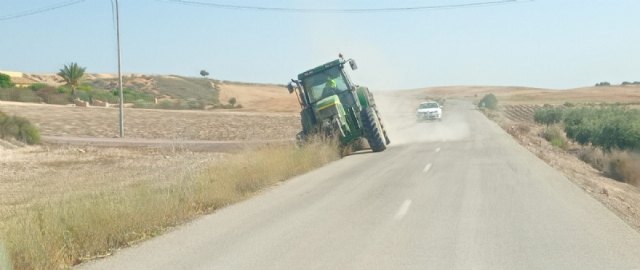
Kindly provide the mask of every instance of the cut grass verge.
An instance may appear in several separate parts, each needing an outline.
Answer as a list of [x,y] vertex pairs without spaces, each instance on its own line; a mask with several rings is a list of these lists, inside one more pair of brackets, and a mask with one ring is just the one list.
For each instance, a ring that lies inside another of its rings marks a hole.
[[[165,187],[153,187],[149,185],[122,188],[121,190],[98,192],[89,196],[73,196],[60,200],[54,200],[32,206],[0,224],[0,266],[2,257],[9,258],[14,269],[64,269],[90,259],[111,254],[115,250],[162,233],[169,228],[183,223],[203,214],[210,213],[217,209],[244,199],[262,189],[326,164],[340,157],[335,145],[313,142],[300,148],[292,146],[271,146],[234,155],[198,173],[186,176],[175,184]],[[6,253],[1,249],[4,242]]]

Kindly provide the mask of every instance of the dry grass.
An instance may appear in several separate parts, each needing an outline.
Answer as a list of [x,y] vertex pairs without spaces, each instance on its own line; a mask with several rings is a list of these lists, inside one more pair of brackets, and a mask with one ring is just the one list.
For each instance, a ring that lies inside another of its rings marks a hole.
[[561,149],[566,150],[568,149],[568,142],[565,135],[563,130],[559,129],[561,128],[557,126],[548,126],[550,127],[546,127],[541,133],[540,136],[542,137],[549,142],[555,147],[557,147]]
[[158,186],[166,186],[174,183],[186,174],[191,174],[204,168],[210,164],[224,158],[227,154],[217,153],[185,151],[178,149],[115,148],[78,147],[58,146],[32,146],[13,149],[0,149],[0,209],[0,220],[5,218],[24,208],[36,203],[53,199],[61,198],[70,194],[88,194],[97,191],[112,190],[134,185],[147,184]]
[[590,147],[584,147],[579,154],[580,159],[588,163],[595,168],[603,172],[608,176],[617,180],[622,181],[635,186],[640,187],[640,154],[627,151],[614,150],[610,152],[606,152]]
[[17,213],[11,218],[0,224],[0,231],[15,269],[54,269],[67,268],[84,260],[109,254],[114,250],[161,233],[167,229],[185,222],[203,213],[209,213],[221,207],[239,201],[264,188],[323,165],[339,157],[335,146],[319,143],[312,143],[299,149],[293,146],[275,146],[249,151],[229,157],[197,173],[184,175],[173,184],[162,186],[156,186],[143,182],[138,185],[132,185],[113,190],[106,190],[89,194],[77,194],[34,204]]

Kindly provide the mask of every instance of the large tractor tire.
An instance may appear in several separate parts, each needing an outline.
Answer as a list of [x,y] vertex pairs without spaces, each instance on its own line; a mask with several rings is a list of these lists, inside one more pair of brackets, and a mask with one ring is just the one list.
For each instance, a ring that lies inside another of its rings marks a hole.
[[387,134],[387,133],[386,129],[382,123],[381,119],[380,118],[380,114],[376,108],[375,111],[376,115],[381,127],[384,139],[385,139],[386,145],[389,145],[391,142]]
[[361,117],[367,140],[373,152],[380,152],[386,150],[386,145],[382,127],[375,112],[372,108],[367,108],[361,112]]

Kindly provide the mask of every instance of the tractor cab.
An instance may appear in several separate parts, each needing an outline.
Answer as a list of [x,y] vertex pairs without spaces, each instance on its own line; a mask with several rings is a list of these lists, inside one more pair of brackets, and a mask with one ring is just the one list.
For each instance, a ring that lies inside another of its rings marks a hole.
[[[351,80],[344,67],[347,63],[354,71],[358,67],[353,59],[345,60],[340,53],[339,59],[324,64],[299,74],[297,80],[293,80],[287,85],[290,93],[296,93],[302,109],[301,114],[302,131],[298,135],[298,139],[303,139],[311,134],[322,134],[326,136],[338,137],[342,145],[348,145],[366,136],[371,137],[376,143],[375,151],[383,151],[386,144],[380,142],[379,137],[384,135],[383,139],[388,139],[379,119],[373,98],[368,88],[357,85]],[[368,125],[368,129],[376,129],[375,133],[368,131],[364,124]],[[362,119],[363,115],[367,117],[364,123]]]

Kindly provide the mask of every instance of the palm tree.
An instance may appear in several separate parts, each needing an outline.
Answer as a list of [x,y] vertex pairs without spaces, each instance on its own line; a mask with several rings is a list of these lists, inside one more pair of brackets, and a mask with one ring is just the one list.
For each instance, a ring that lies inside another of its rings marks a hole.
[[79,81],[83,76],[86,69],[85,67],[80,67],[77,63],[73,62],[68,65],[69,66],[65,65],[57,74],[64,79],[64,80],[71,89],[71,95],[75,98],[75,90],[78,85]]

